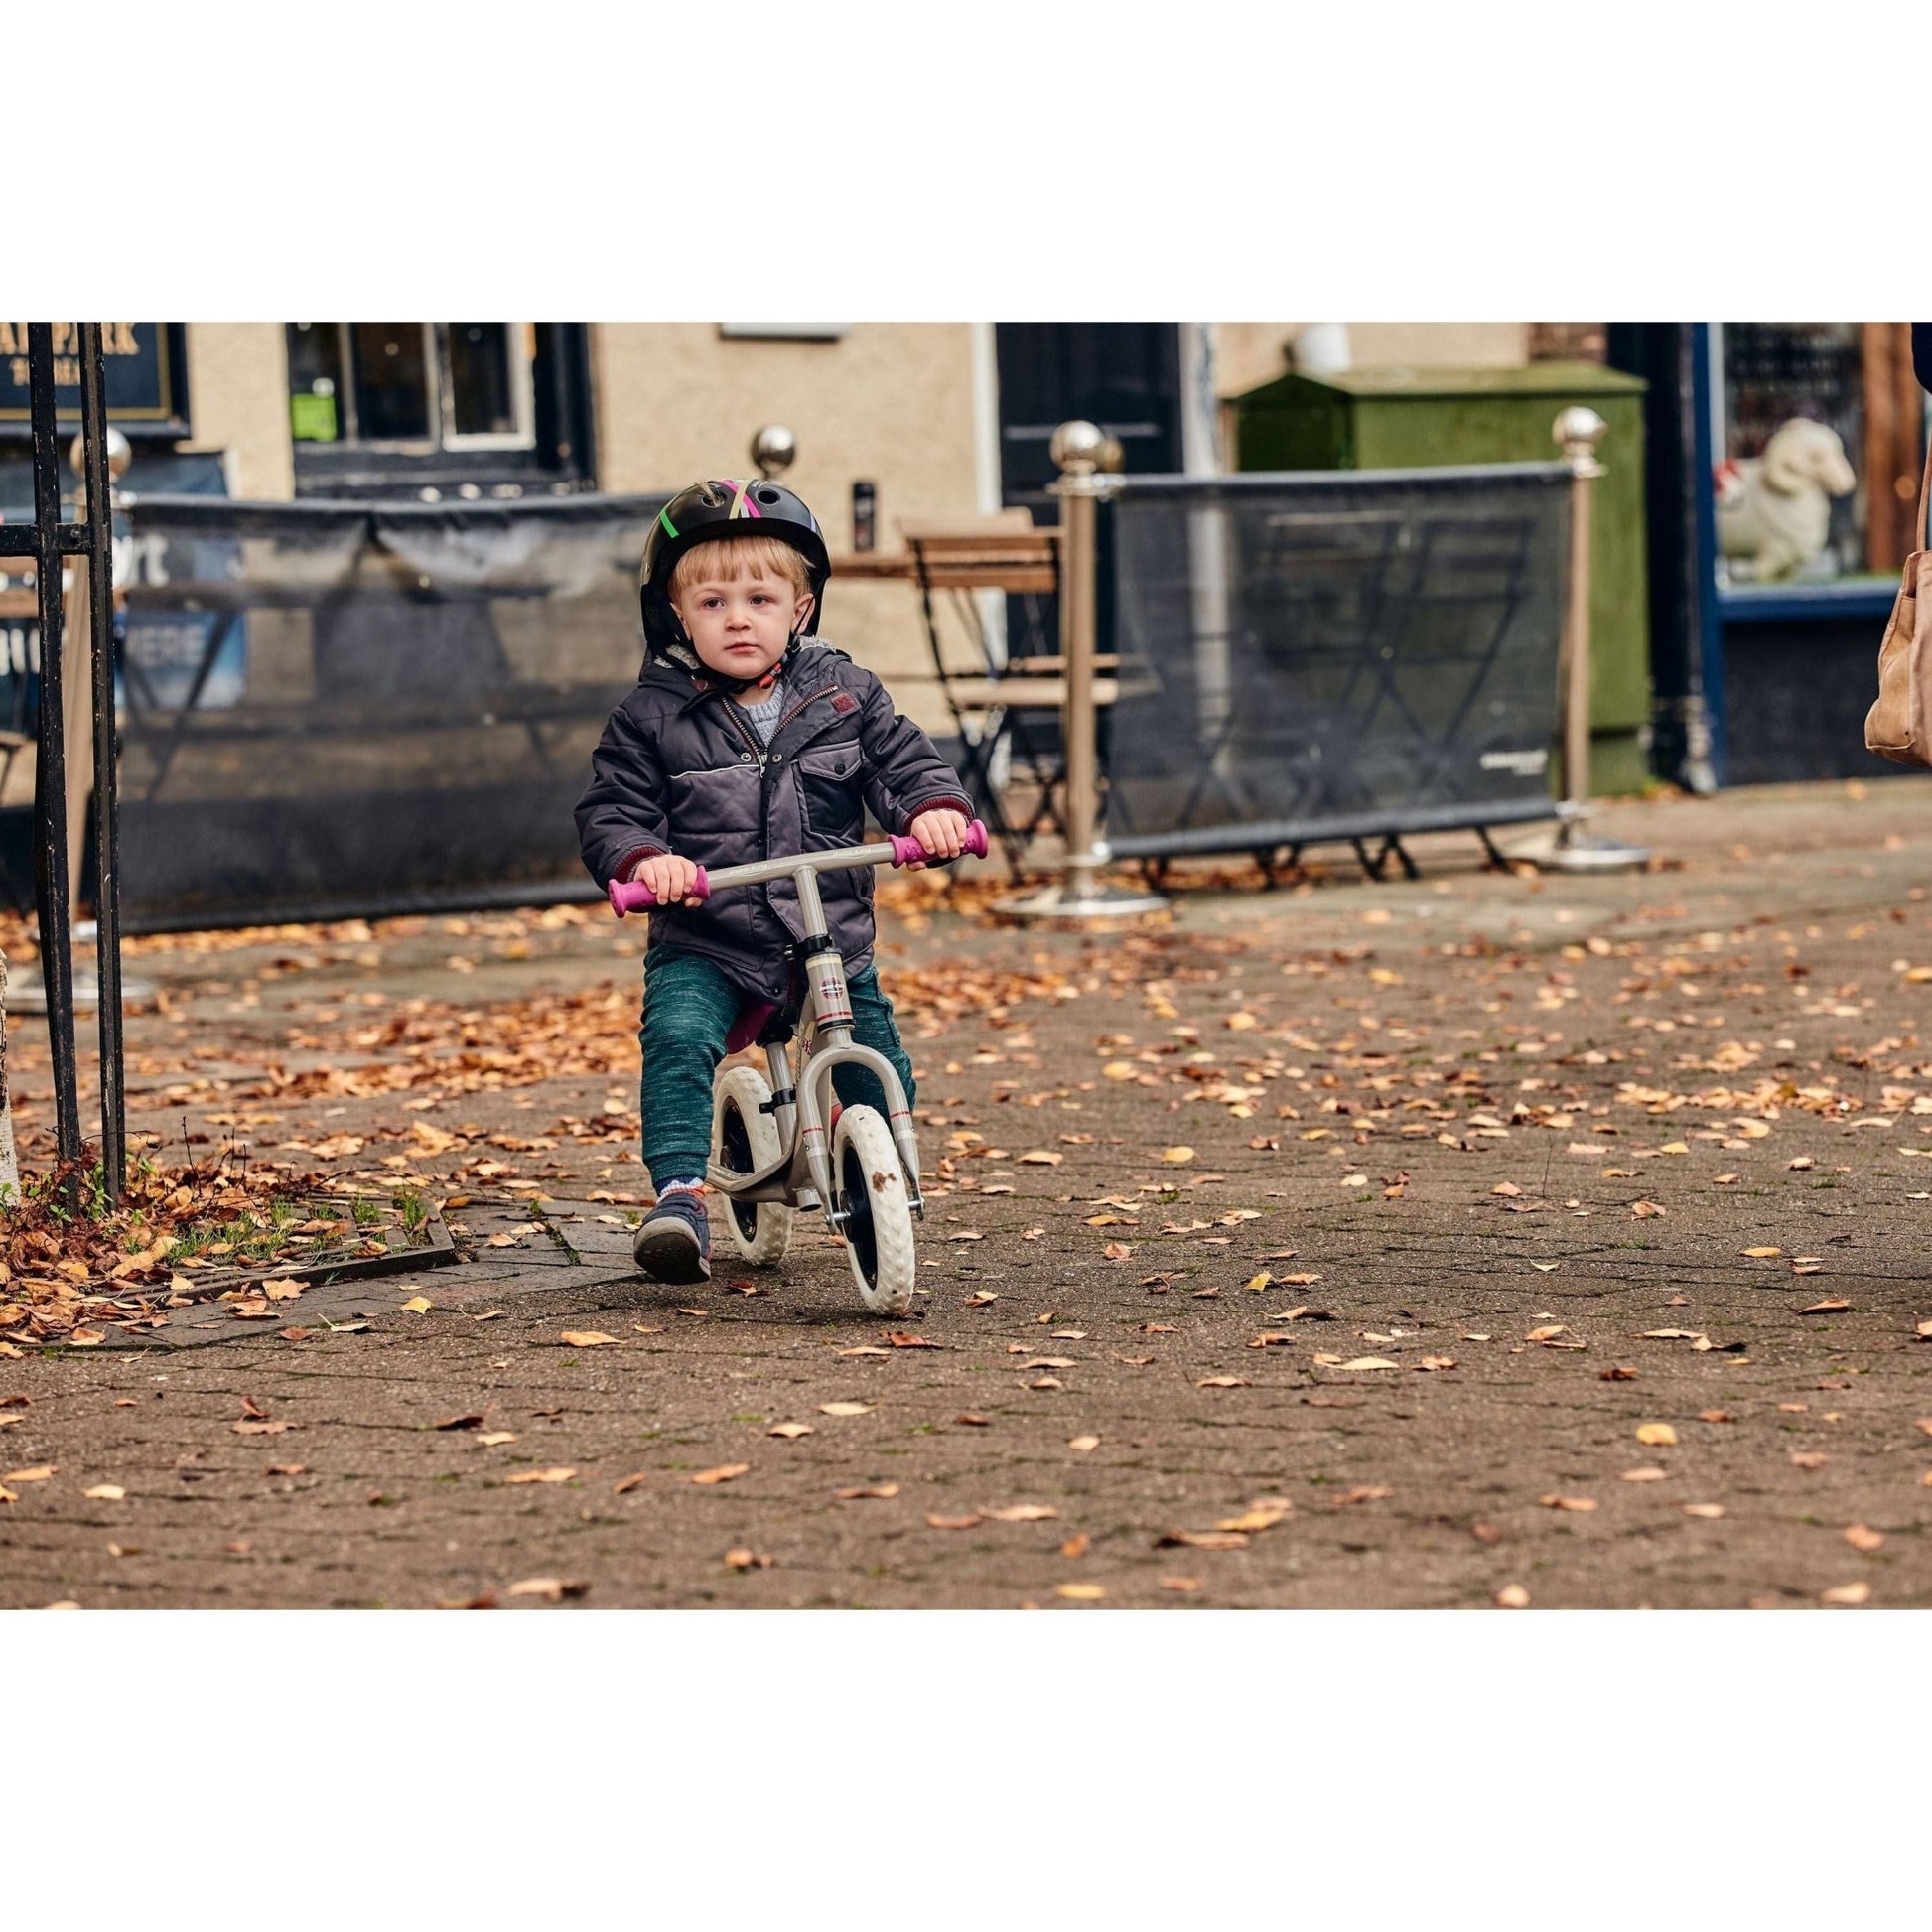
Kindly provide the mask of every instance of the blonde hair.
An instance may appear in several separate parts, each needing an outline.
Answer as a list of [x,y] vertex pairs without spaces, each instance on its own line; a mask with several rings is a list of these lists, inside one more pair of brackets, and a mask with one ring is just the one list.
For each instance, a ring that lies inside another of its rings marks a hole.
[[680,557],[673,569],[667,590],[673,604],[695,583],[707,576],[734,583],[745,577],[763,575],[778,577],[790,585],[796,596],[809,596],[811,587],[804,559],[795,547],[778,538],[750,534],[698,543]]

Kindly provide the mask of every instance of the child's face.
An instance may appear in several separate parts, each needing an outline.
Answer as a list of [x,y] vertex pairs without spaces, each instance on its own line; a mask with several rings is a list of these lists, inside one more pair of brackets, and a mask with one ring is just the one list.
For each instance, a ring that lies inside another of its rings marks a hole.
[[676,610],[702,663],[734,678],[758,679],[778,662],[794,629],[803,622],[810,609],[811,598],[799,596],[783,578],[767,574],[746,574],[730,579],[710,575],[685,588],[676,601]]

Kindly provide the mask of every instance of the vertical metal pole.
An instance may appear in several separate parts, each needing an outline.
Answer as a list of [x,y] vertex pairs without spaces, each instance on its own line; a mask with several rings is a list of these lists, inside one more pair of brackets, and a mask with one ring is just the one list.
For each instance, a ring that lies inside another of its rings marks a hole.
[[1647,864],[1649,852],[1611,840],[1580,836],[1580,825],[1589,810],[1591,533],[1594,482],[1605,473],[1594,453],[1608,426],[1594,410],[1573,405],[1557,417],[1552,434],[1570,462],[1572,477],[1568,583],[1559,658],[1559,685],[1562,726],[1563,803],[1558,835],[1548,851],[1525,855],[1547,869],[1573,871],[1632,869]]
[[1098,834],[1099,801],[1095,692],[1098,546],[1097,505],[1118,487],[1116,479],[1100,468],[1110,440],[1093,423],[1074,421],[1058,426],[1050,450],[1062,476],[1050,487],[1061,501],[1061,642],[1065,673],[1062,719],[1065,854],[1062,884],[1004,903],[1001,909],[1019,916],[1087,918],[1158,910],[1168,902],[1161,896],[1097,887],[1094,876],[1109,859]]
[[1593,453],[1607,426],[1593,411],[1578,408],[1565,411],[1554,428],[1572,467],[1569,586],[1561,650],[1563,696],[1563,752],[1565,799],[1573,806],[1584,806],[1590,796],[1590,631],[1592,484],[1604,472]]
[[101,1084],[101,1157],[107,1197],[118,1204],[125,1183],[125,1105],[118,879],[118,835],[112,583],[112,502],[108,459],[101,325],[80,325],[82,415],[89,563],[94,748],[97,1002]]
[[38,553],[41,682],[37,758],[35,865],[38,916],[56,1105],[58,1158],[76,1161],[80,1147],[75,1061],[73,993],[69,892],[62,669],[62,575],[58,442],[52,324],[29,323],[30,399]]
[[1063,574],[1061,601],[1061,644],[1066,682],[1062,721],[1065,776],[1065,894],[1076,898],[1088,897],[1098,861],[1093,849],[1097,823],[1096,727],[1093,700],[1095,641],[1096,499],[1085,477],[1068,476],[1061,499]]

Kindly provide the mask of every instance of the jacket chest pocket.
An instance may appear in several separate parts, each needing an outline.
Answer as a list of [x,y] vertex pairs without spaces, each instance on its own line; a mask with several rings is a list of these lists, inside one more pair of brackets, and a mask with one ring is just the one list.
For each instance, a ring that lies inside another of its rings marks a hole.
[[687,770],[670,775],[668,813],[674,848],[690,857],[696,844],[713,840],[756,837],[761,828],[761,776],[757,763],[748,760],[710,769]]
[[859,798],[861,749],[857,743],[848,743],[802,752],[795,760],[802,791],[806,826],[810,831],[838,842],[856,842],[864,828]]

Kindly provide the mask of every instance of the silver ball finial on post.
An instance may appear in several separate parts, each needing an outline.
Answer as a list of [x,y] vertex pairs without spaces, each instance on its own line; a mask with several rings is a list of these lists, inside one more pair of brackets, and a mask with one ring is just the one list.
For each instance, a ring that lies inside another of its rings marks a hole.
[[[106,465],[110,483],[117,483],[126,472],[132,460],[131,444],[120,430],[109,426],[106,435]],[[76,434],[70,446],[69,463],[76,477],[84,477],[84,436]]]
[[776,480],[796,459],[796,438],[787,427],[777,424],[766,424],[756,433],[751,446],[751,459],[766,481]]
[[1599,414],[1587,406],[1575,405],[1562,411],[1553,425],[1553,438],[1574,467],[1589,465],[1587,474],[1593,478],[1603,474],[1602,466],[1595,459],[1596,448],[1607,432],[1607,424]]
[[1080,418],[1062,423],[1054,432],[1049,443],[1049,453],[1056,467],[1068,476],[1087,476],[1104,467],[1100,459],[1109,439],[1097,425]]

